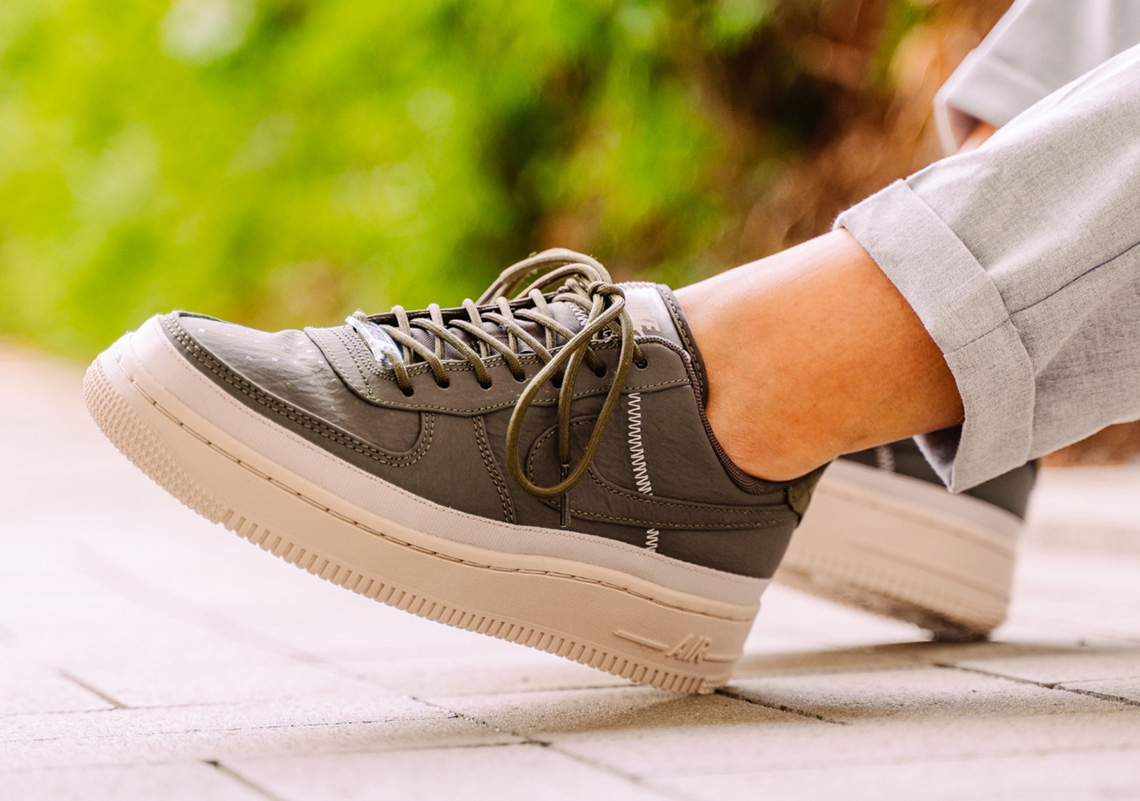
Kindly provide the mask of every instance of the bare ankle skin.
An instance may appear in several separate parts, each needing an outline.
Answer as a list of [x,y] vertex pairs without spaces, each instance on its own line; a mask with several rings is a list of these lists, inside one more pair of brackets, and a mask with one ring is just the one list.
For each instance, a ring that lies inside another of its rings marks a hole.
[[842,228],[775,255],[726,272],[676,291],[706,364],[709,386],[708,418],[729,457],[750,475],[773,480],[788,480],[804,474],[839,455],[953,425],[963,420],[963,407],[952,374],[918,317],[862,247]]

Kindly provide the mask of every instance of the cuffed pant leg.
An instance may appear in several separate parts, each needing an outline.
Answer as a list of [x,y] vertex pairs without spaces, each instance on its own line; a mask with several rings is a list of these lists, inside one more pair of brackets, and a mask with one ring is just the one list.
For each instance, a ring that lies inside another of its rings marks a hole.
[[876,194],[842,214],[835,223],[851,232],[912,306],[944,354],[965,404],[963,425],[920,438],[920,444],[951,489],[965,489],[1083,437],[1110,423],[1140,418],[1140,47],[1136,46],[1044,99],[1005,126],[977,151],[946,159]]

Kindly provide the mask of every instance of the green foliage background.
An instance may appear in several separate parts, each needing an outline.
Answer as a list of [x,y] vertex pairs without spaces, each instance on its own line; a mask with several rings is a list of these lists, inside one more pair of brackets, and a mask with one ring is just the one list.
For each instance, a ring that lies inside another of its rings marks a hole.
[[115,0],[5,0],[0,5],[0,330],[60,351],[88,355],[156,311],[182,307],[272,327],[335,321],[358,306],[377,312],[398,301],[412,307],[476,294],[500,268],[538,248],[567,241],[615,264],[618,274],[683,282],[724,264],[746,208],[773,185],[788,159],[809,151],[834,133],[851,103],[889,104],[891,54],[907,32],[929,14],[928,2],[880,1],[865,79],[855,91],[816,76],[797,59],[793,33],[808,31],[828,8],[855,0],[546,0],[419,0],[403,3],[344,0]]

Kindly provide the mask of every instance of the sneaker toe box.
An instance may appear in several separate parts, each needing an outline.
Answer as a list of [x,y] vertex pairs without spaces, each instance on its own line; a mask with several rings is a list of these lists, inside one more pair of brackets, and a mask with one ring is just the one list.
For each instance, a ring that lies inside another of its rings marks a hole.
[[275,332],[268,332],[212,318],[176,311],[163,319],[164,328],[192,363],[239,400],[288,427],[309,428],[300,418],[313,418],[387,451],[398,452],[414,447],[420,433],[420,415],[415,412],[381,408],[361,397],[347,385],[329,363],[324,353],[305,331],[292,329]]

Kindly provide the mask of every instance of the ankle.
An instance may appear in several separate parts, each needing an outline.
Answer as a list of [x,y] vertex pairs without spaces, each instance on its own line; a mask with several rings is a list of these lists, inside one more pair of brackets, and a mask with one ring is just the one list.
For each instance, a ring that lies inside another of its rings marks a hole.
[[846,437],[831,418],[812,415],[818,399],[802,395],[781,375],[787,375],[782,363],[786,354],[768,344],[778,339],[778,331],[769,330],[759,314],[742,315],[745,309],[735,293],[717,291],[703,283],[676,292],[692,330],[704,363],[708,389],[706,412],[710,425],[729,458],[744,471],[759,478],[776,481],[798,478],[842,453]]
[[837,231],[763,260],[724,273],[676,292],[704,358],[709,387],[708,418],[727,455],[748,473],[772,480],[794,479],[841,454],[951,425],[962,420],[962,403],[945,360],[910,307],[865,252],[846,231]]

